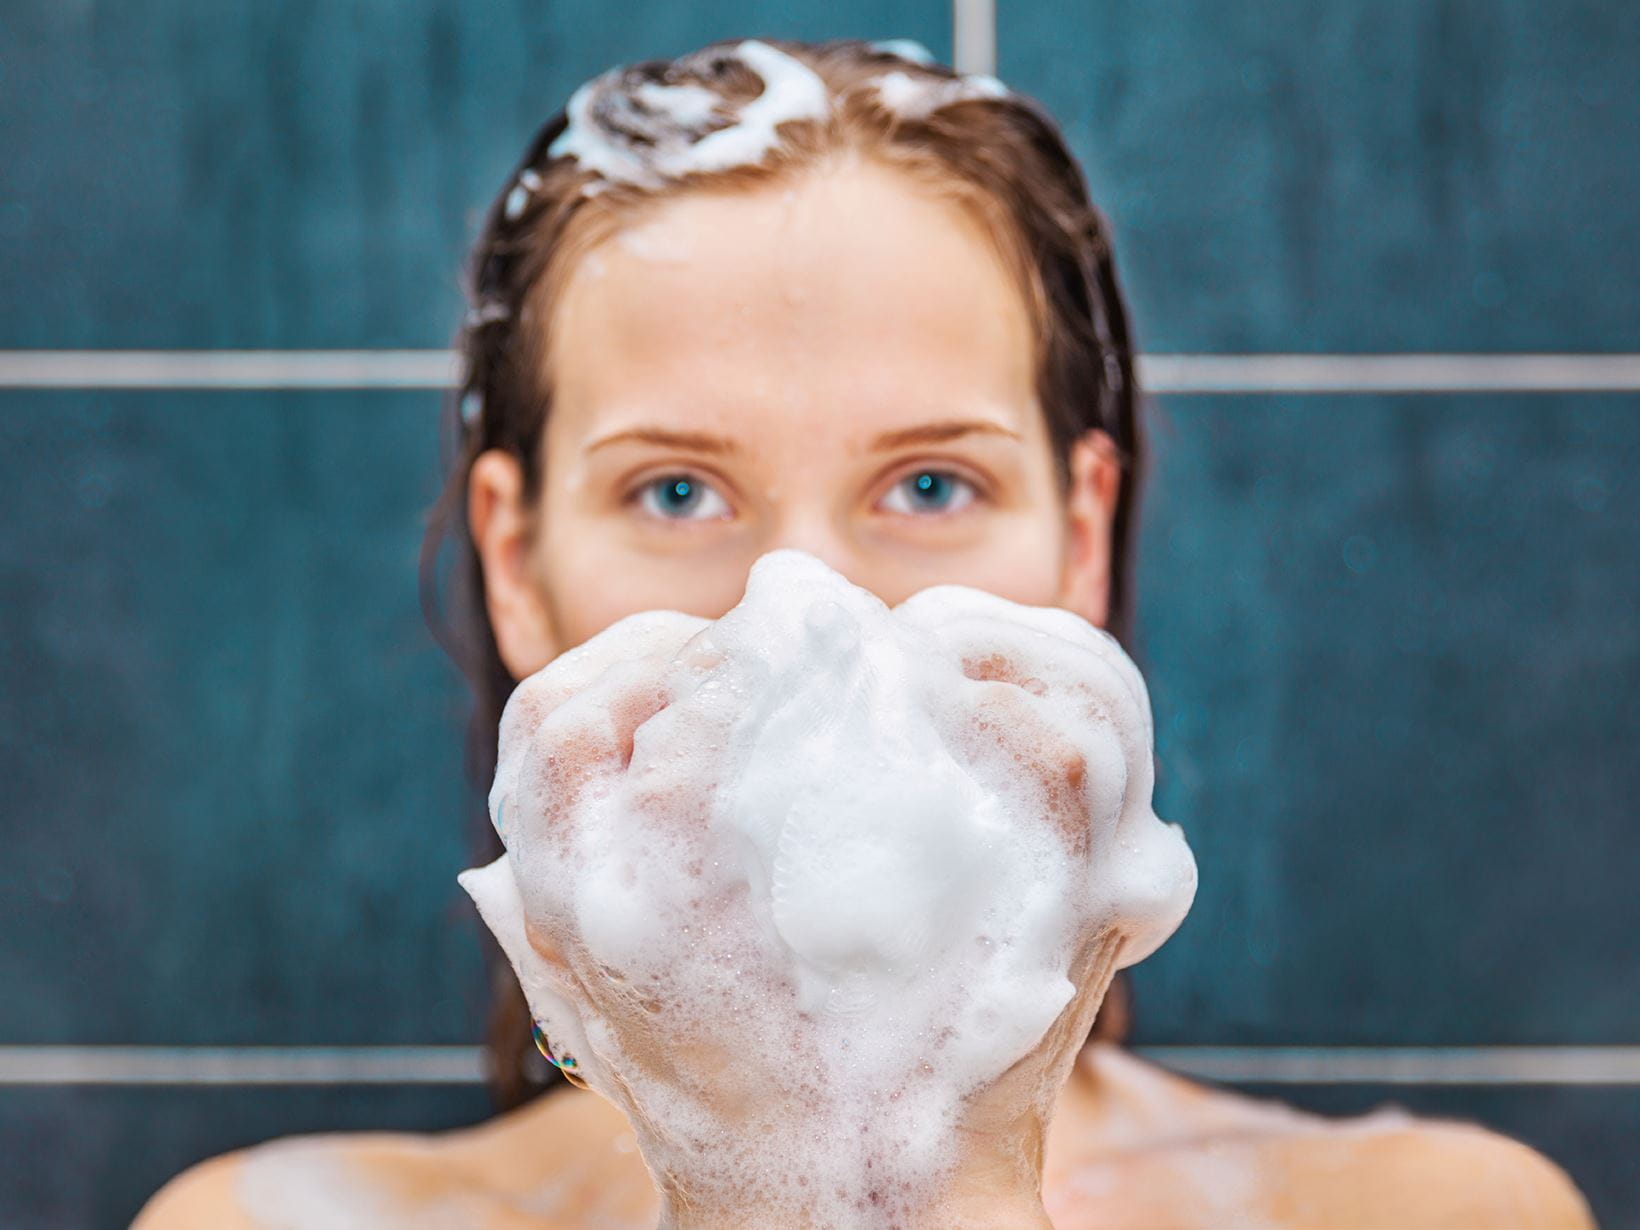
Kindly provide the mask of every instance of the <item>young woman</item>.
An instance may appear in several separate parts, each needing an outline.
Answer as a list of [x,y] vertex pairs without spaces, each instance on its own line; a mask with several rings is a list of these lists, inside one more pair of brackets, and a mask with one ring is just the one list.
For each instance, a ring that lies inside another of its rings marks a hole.
[[[443,535],[457,533],[467,571],[455,628],[440,626],[475,687],[471,766],[483,786],[494,772],[499,714],[515,682],[628,613],[659,607],[716,617],[739,600],[751,561],[775,547],[801,547],[892,604],[933,583],[961,582],[1028,604],[1065,606],[1128,641],[1142,438],[1132,345],[1106,226],[1052,120],[992,78],[957,77],[909,44],[745,42],[611,71],[582,88],[540,134],[491,210],[472,262],[472,309],[461,339],[468,374],[450,409],[455,458],[423,558],[426,577]],[[1118,978],[1077,1058],[1050,1124],[1012,1124],[1005,1130],[1047,1137],[1027,1175],[976,1166],[965,1180],[969,1225],[1115,1226],[1589,1226],[1587,1207],[1561,1170],[1526,1146],[1468,1124],[1415,1120],[1395,1110],[1330,1121],[1182,1079],[1122,1051],[1128,986]],[[323,1224],[492,1227],[653,1226],[661,1202],[619,1112],[593,1094],[558,1084],[534,1057],[523,998],[501,962],[490,1054],[504,1114],[484,1126],[438,1135],[297,1138],[213,1160],[172,1182],[138,1220],[142,1228]],[[765,1224],[749,1210],[721,1210],[697,1224]]]

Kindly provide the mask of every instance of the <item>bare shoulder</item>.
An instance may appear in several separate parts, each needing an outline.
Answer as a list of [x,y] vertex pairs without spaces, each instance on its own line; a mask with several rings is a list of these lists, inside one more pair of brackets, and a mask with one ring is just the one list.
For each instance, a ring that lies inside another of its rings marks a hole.
[[240,1213],[233,1191],[241,1154],[231,1152],[197,1164],[177,1175],[149,1199],[133,1223],[132,1230],[241,1230],[255,1224]]
[[653,1192],[634,1148],[621,1149],[621,1116],[591,1095],[566,1093],[548,1098],[474,1127],[433,1134],[351,1133],[289,1137],[211,1159],[182,1172],[155,1195],[140,1213],[132,1230],[250,1230],[273,1226],[441,1224],[490,1228],[571,1226],[592,1215],[613,1226],[653,1219]]
[[[366,1200],[379,1203],[379,1197],[393,1187],[438,1173],[444,1152],[438,1137],[385,1133],[339,1133],[288,1137],[213,1157],[182,1171],[157,1192],[141,1210],[131,1230],[249,1230],[269,1224],[300,1224],[305,1202],[341,1200],[343,1207],[358,1208]],[[308,1211],[317,1211],[321,1205],[312,1202]]]
[[1311,1188],[1326,1184],[1341,1165],[1352,1173],[1347,1188],[1362,1207],[1408,1218],[1401,1224],[1439,1226],[1508,1226],[1524,1230],[1592,1230],[1595,1224],[1586,1201],[1567,1173],[1552,1160],[1525,1143],[1471,1122],[1405,1117],[1405,1122],[1370,1132],[1352,1130],[1351,1120],[1331,1121],[1340,1125],[1318,1135],[1294,1138],[1286,1152]]
[[1055,1223],[1068,1227],[1097,1222],[1096,1210],[1117,1211],[1116,1224],[1194,1226],[1253,1224],[1286,1227],[1510,1227],[1514,1230],[1589,1230],[1594,1224],[1586,1202],[1564,1170],[1530,1146],[1472,1123],[1417,1117],[1392,1104],[1353,1117],[1331,1117],[1192,1080],[1108,1046],[1085,1056],[1079,1090],[1070,1103],[1076,1128],[1050,1144],[1046,1186],[1053,1188]]

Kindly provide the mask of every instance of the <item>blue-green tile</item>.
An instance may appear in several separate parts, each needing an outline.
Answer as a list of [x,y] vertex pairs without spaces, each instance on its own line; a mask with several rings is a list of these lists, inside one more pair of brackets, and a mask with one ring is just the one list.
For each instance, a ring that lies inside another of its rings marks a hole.
[[11,396],[0,398],[0,584],[6,596],[0,621],[0,779],[6,782],[0,929],[0,1041],[13,1042],[241,1043],[470,1040],[478,1019],[477,924],[453,877],[466,863],[460,747],[463,687],[423,626],[415,585],[421,523],[436,488],[435,399],[418,394]]
[[1640,336],[1640,116],[1640,8],[1624,0],[1448,2],[1327,0],[1243,5],[1187,0],[1134,4],[1054,0],[998,6],[998,63],[1004,79],[1039,96],[1061,120],[1115,229],[1118,264],[1130,289],[1140,345],[1154,351],[1631,350]]
[[1640,1041],[1640,972],[1632,958],[1640,923],[1633,800],[1640,792],[1634,689],[1640,682],[1639,400],[1613,397],[1173,398],[1157,426],[1139,593],[1143,649],[1157,712],[1161,814],[1184,823],[1201,867],[1199,899],[1174,940],[1135,973],[1141,1032],[1148,1041],[1291,1043],[1626,1042]]
[[741,36],[914,38],[949,56],[949,7],[933,0],[768,5],[728,0],[683,5],[656,0],[614,8],[588,0],[532,6],[462,5],[445,0],[376,0],[347,4],[190,0],[144,5],[17,0],[7,6],[0,72],[0,347],[353,347],[446,345],[459,318],[458,272],[466,245],[530,139],[580,82],[616,63],[680,54],[713,39]]

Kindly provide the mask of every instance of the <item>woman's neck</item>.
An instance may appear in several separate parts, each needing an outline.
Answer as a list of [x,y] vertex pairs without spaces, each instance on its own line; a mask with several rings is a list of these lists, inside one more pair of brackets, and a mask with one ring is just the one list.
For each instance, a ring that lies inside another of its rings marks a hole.
[[[850,1190],[836,1191],[845,1203],[862,1211],[858,1224],[871,1226],[873,1213],[880,1208],[884,1224],[957,1230],[964,1227],[989,1230],[1002,1226],[1024,1230],[1052,1230],[1042,1198],[1043,1169],[1046,1161],[1049,1124],[1036,1109],[1021,1107],[1016,1117],[960,1129],[957,1153],[962,1162],[930,1190],[925,1200],[891,1211],[871,1180],[872,1171],[862,1168],[851,1176]],[[720,1200],[701,1190],[693,1168],[683,1166],[676,1186],[661,1177],[662,1230],[701,1230],[705,1228],[780,1227],[784,1230],[804,1230],[820,1224],[801,1200],[784,1209],[748,1208],[743,1189],[727,1190]],[[1084,1047],[1077,1055],[1054,1107],[1053,1121],[1062,1121],[1059,1132],[1079,1133],[1096,1114],[1101,1092],[1095,1053]],[[799,1163],[778,1190],[811,1190],[819,1175],[805,1172]]]

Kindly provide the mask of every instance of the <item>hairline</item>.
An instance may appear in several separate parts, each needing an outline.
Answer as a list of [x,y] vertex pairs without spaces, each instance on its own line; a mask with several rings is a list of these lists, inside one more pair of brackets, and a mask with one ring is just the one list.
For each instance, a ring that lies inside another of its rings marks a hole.
[[[996,195],[953,171],[936,156],[907,151],[907,147],[850,133],[837,140],[828,140],[816,153],[768,163],[748,164],[692,180],[675,181],[658,190],[636,190],[617,185],[581,199],[560,228],[540,272],[523,295],[520,325],[529,385],[548,415],[554,390],[553,364],[558,312],[573,275],[595,249],[682,198],[747,195],[797,181],[806,175],[820,174],[855,159],[894,172],[934,198],[956,205],[976,224],[1023,300],[1032,346],[1031,369],[1038,402],[1063,488],[1064,468],[1048,408],[1040,394],[1052,325],[1040,268],[1027,249],[1025,237]],[[532,457],[531,467],[544,459]]]

